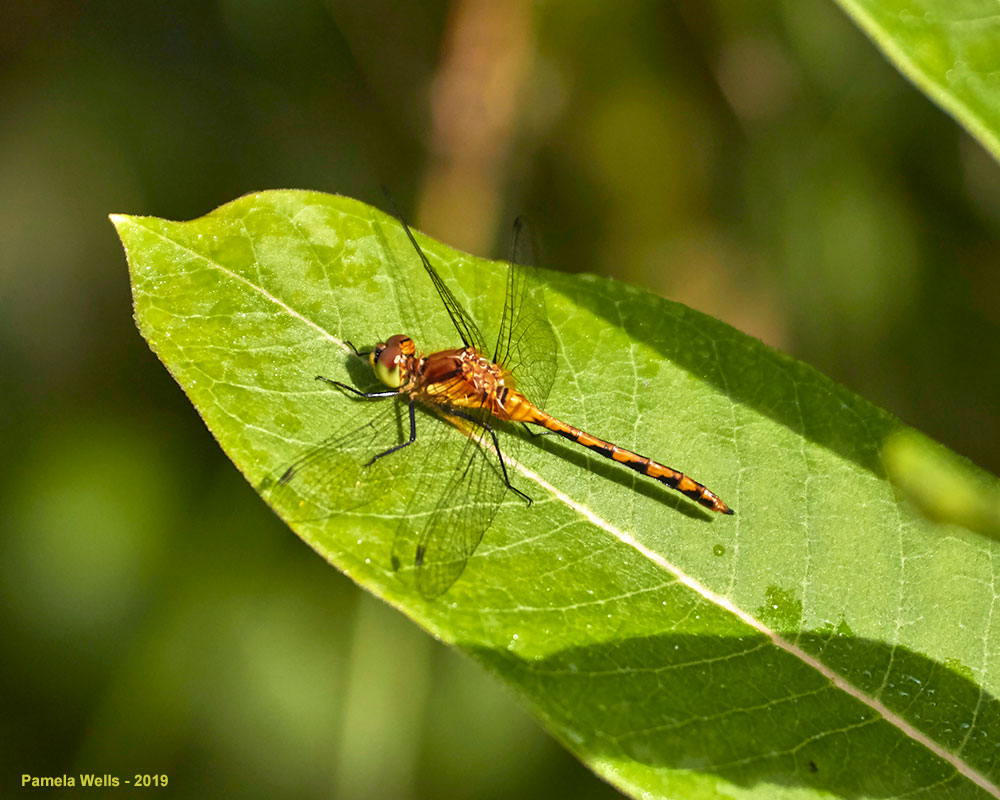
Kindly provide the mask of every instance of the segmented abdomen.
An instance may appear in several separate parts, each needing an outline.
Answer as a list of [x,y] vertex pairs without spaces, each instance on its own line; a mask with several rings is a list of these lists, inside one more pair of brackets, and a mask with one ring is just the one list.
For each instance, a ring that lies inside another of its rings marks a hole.
[[519,393],[512,392],[508,400],[505,417],[513,420],[541,426],[627,467],[662,483],[680,492],[703,506],[719,513],[728,514],[735,513],[715,493],[683,473],[585,432],[580,429],[565,423],[538,409]]

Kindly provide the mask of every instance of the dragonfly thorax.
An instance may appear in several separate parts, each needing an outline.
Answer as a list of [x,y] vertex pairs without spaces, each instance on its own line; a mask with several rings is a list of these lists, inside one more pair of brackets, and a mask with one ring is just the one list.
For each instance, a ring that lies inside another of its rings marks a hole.
[[461,349],[438,351],[421,358],[413,358],[408,365],[412,368],[409,387],[404,387],[403,391],[411,392],[420,402],[459,409],[487,409],[489,413],[506,419],[505,402],[515,394],[512,376],[502,367],[472,347]]

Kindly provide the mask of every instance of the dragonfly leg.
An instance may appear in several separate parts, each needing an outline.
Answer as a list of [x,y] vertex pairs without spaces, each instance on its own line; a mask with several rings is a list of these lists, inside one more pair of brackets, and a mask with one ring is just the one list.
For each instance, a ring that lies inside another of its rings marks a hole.
[[551,435],[555,432],[546,430],[538,431],[534,430],[526,423],[522,422],[521,424],[527,434],[531,436],[532,438],[536,438],[548,435]]
[[363,358],[368,357],[372,351],[360,351],[350,340],[345,340],[345,344],[349,346],[356,356]]
[[501,468],[504,481],[507,487],[526,501],[529,507],[532,505],[533,501],[531,497],[516,487],[512,484],[507,473],[506,467],[494,429],[487,423],[460,412],[454,409],[450,409],[448,413],[466,420],[482,428],[490,434]]
[[316,376],[316,380],[322,381],[326,383],[341,389],[346,390],[364,399],[383,399],[398,396],[399,392],[395,390],[382,391],[365,393],[351,386],[341,382],[321,376]]
[[411,400],[408,407],[409,411],[410,435],[408,440],[392,447],[372,457],[365,467],[369,467],[379,459],[398,451],[414,442],[416,437],[415,410],[415,403]]

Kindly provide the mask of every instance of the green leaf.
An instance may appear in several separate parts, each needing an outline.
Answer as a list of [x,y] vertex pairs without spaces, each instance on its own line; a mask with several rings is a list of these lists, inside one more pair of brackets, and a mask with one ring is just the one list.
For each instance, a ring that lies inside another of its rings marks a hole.
[[1000,161],[1000,18],[994,0],[836,0],[900,71],[961,124]]
[[[459,581],[435,601],[414,591],[411,564],[392,569],[393,538],[412,486],[443,481],[454,470],[448,429],[425,415],[418,420],[423,452],[402,452],[365,505],[340,515],[292,523],[297,533],[325,558],[435,635],[469,653],[521,697],[556,737],[601,775],[636,797],[997,797],[1000,707],[996,700],[1000,630],[993,626],[998,542],[963,528],[932,523],[893,493],[879,447],[899,422],[811,369],[702,314],[607,279],[543,272],[548,309],[560,346],[559,372],[546,409],[566,421],[684,470],[736,508],[735,517],[710,514],[676,493],[556,437],[504,437],[518,458],[512,479],[535,499],[530,509],[511,493]],[[113,216],[129,258],[137,321],[146,339],[186,392],[227,454],[254,486],[266,485],[303,451],[380,406],[351,398],[314,380],[319,374],[367,388],[372,375],[344,342],[365,348],[398,332],[408,332],[425,352],[457,345],[455,330],[397,221],[355,200],[315,193],[285,191],[246,196],[194,222]],[[503,300],[505,264],[475,258],[418,235],[422,246],[456,296],[492,332]],[[331,508],[352,497],[353,485],[328,487]]]

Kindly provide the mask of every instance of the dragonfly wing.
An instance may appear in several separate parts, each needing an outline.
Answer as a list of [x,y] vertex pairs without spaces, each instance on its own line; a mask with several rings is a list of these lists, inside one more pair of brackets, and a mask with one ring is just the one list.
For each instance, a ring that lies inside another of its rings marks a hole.
[[337,432],[307,451],[260,484],[261,493],[288,522],[320,521],[340,514],[362,511],[378,502],[377,515],[400,520],[392,550],[392,562],[398,569],[404,559],[416,567],[416,582],[420,592],[429,598],[441,594],[456,580],[493,519],[506,490],[496,452],[489,434],[476,424],[457,421],[471,431],[468,437],[438,414],[417,406],[417,436],[414,443],[371,463],[374,456],[409,440],[409,424],[406,404],[396,401],[383,401],[379,406],[372,418],[359,426],[356,415]]
[[468,436],[456,465],[452,460],[453,468],[442,493],[415,542],[399,535],[394,550],[394,561],[398,562],[404,558],[403,552],[409,550],[409,556],[415,567],[415,579],[418,590],[424,597],[431,599],[443,593],[457,580],[491,524],[507,490],[498,454],[489,433],[478,425],[467,424]]
[[531,256],[530,236],[522,220],[517,218],[514,227],[511,262],[509,268],[503,313],[493,360],[511,372],[519,389],[538,407],[545,403],[554,381],[556,370],[556,338],[548,319],[543,290],[539,283],[538,272],[530,266]]
[[431,263],[419,245],[410,229],[397,210],[396,215],[420,259],[461,338],[466,347],[473,346],[482,353],[486,352],[485,340],[477,325],[457,300]]
[[[395,495],[400,478],[413,467],[409,459],[388,457],[369,463],[374,456],[407,440],[409,436],[409,425],[405,405],[397,401],[382,401],[379,408],[351,408],[352,414],[339,431],[303,453],[293,462],[266,479],[260,486],[261,492],[272,506],[288,521],[321,520],[342,512],[358,509],[388,495]],[[373,415],[362,424],[358,424],[358,410]],[[366,401],[347,401],[357,406]]]

